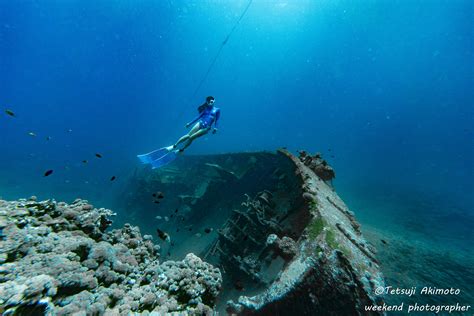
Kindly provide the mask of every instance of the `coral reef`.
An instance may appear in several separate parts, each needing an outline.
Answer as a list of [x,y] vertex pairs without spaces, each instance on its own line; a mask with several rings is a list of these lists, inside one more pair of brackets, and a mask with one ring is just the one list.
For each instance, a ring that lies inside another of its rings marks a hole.
[[329,181],[335,178],[335,173],[332,167],[328,165],[326,161],[322,158],[320,153],[316,153],[315,155],[311,156],[305,151],[299,151],[299,157],[300,161],[304,163],[304,165],[308,166],[318,177],[325,181]]
[[168,261],[160,264],[158,254],[159,246],[154,245],[150,235],[141,236],[139,229],[126,223],[123,228],[105,232],[111,224],[110,216],[116,215],[109,210],[95,208],[86,201],[78,199],[69,204],[52,200],[38,202],[34,197],[11,202],[0,200],[0,231],[1,235],[0,270],[0,311],[3,315],[20,314],[44,314],[67,315],[79,312],[92,315],[127,315],[132,312],[178,312],[190,314],[210,314],[216,297],[220,290],[222,279],[220,271],[191,253],[181,261]]
[[297,244],[291,237],[283,236],[283,238],[277,238],[279,237],[274,234],[272,234],[268,236],[267,241],[267,245],[273,245],[276,251],[276,253],[287,260],[289,260],[295,256],[298,250],[297,248]]

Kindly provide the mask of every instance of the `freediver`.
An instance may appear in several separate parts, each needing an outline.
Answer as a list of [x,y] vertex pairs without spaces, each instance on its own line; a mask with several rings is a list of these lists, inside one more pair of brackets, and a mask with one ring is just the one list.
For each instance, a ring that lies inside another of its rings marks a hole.
[[217,122],[220,116],[220,109],[214,106],[215,100],[214,96],[209,96],[206,98],[206,102],[199,106],[198,109],[199,115],[193,120],[185,125],[186,129],[193,124],[196,123],[191,129],[189,133],[181,137],[174,145],[167,147],[170,150],[176,149],[179,144],[186,142],[182,148],[177,151],[184,152],[185,149],[190,146],[193,141],[197,138],[202,136],[208,133],[211,129],[213,123],[214,125],[212,132],[214,135],[217,131]]
[[[169,163],[175,159],[178,153],[182,154],[187,147],[189,147],[194,140],[208,133],[211,129],[214,135],[217,131],[217,122],[220,117],[220,109],[214,106],[215,100],[214,96],[208,96],[203,104],[198,107],[199,115],[193,120],[184,126],[188,129],[191,125],[195,124],[187,134],[183,136],[174,144],[170,146],[161,148],[147,154],[139,155],[137,156],[140,160],[143,163],[152,165],[153,169],[158,168]],[[179,144],[183,143],[185,142],[184,147],[177,149]],[[214,123],[214,128],[211,127]]]

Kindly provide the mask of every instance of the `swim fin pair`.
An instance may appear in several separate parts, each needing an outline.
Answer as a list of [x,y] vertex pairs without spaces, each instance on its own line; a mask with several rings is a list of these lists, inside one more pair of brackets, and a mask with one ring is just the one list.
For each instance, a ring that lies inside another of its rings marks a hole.
[[153,169],[159,168],[170,163],[175,160],[178,154],[179,150],[172,147],[174,146],[167,146],[169,147],[164,147],[153,151],[147,154],[137,155],[138,159],[144,164],[151,164]]

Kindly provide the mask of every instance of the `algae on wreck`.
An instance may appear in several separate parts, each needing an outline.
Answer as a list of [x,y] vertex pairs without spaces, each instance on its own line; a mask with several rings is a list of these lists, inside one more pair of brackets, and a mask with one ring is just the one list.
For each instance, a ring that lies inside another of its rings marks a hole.
[[326,224],[322,218],[323,217],[317,217],[308,227],[308,235],[310,239],[311,240],[315,240],[323,230]]

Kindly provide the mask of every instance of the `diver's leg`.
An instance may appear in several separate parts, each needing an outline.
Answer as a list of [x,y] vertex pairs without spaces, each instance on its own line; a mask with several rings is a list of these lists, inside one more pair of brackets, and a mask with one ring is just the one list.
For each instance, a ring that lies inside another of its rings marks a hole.
[[181,143],[189,139],[190,138],[189,134],[187,134],[183,136],[173,145],[173,148],[175,148]]
[[192,128],[189,133],[181,137],[173,146],[173,148],[175,148],[181,143],[189,139],[191,136],[192,135],[198,131],[199,131],[200,125],[200,124],[198,121]]
[[185,149],[190,146],[194,139],[195,140],[197,138],[202,136],[208,133],[209,132],[209,128],[204,128],[206,129],[201,129],[191,135],[181,150],[180,148],[181,153]]

